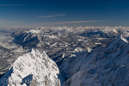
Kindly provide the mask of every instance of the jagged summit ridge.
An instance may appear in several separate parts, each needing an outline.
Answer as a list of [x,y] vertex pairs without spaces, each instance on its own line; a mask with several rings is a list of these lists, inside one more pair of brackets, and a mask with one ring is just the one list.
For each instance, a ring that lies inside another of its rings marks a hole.
[[[0,86],[5,86],[3,85],[9,86],[7,85],[14,86],[29,86],[33,84],[35,86],[60,86],[60,82],[57,75],[58,73],[59,75],[59,71],[57,66],[55,62],[50,59],[45,52],[42,53],[36,49],[32,49],[32,51],[24,55],[19,57],[14,63],[12,66],[9,71],[7,71],[5,75],[1,78],[0,82]],[[7,80],[8,82],[8,83],[6,82]]]
[[128,40],[122,36],[121,36],[117,37],[117,39],[113,42],[117,43],[115,42],[123,42],[128,43]]
[[128,39],[127,41],[123,36],[120,36],[121,40],[122,40],[127,43],[128,43]]
[[[106,47],[96,47],[92,52],[88,54],[84,53],[77,53],[73,56],[75,57],[68,57],[63,61],[61,66],[60,69],[63,75],[64,74],[66,76],[66,80],[64,84],[63,82],[63,86],[127,86],[129,85],[128,81],[129,79],[128,75],[129,75],[129,55],[129,44],[126,42],[125,41],[126,39],[125,38],[120,36],[112,42]],[[66,67],[67,66],[69,67]]]
[[111,52],[119,50],[123,48],[127,48],[126,47],[128,44],[128,40],[125,40],[127,39],[122,36],[121,36],[119,37],[115,40],[108,46],[106,50],[107,52]]

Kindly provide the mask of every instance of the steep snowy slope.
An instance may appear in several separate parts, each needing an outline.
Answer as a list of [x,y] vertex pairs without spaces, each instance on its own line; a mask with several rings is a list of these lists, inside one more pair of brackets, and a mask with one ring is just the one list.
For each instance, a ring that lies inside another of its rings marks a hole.
[[95,48],[91,53],[82,53],[84,52],[77,53],[73,53],[74,55],[69,56],[71,57],[65,57],[63,61],[62,60],[62,64],[60,67],[61,72],[65,77],[66,81],[67,80],[63,85],[64,86],[129,86],[129,50],[129,46],[128,42],[124,37],[120,36],[106,47],[107,48],[99,47]]
[[42,53],[37,50],[32,49],[32,51],[24,55],[19,57],[14,63],[10,69],[10,70],[6,72],[4,76],[0,79],[0,86],[60,86],[60,80],[58,78],[57,74],[59,74],[59,71],[57,66],[55,62],[50,59],[46,54],[45,52]]

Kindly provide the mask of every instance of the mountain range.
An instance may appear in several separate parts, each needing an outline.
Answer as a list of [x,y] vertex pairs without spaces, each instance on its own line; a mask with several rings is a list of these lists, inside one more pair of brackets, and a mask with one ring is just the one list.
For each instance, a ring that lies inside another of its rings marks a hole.
[[129,35],[128,28],[122,27],[110,27],[94,28],[88,27],[90,28],[80,27],[73,28],[65,27],[41,27],[28,29],[21,31],[15,30],[17,31],[9,31],[1,32],[1,36],[0,43],[0,59],[1,63],[0,72],[1,76],[0,77],[0,86],[129,86],[129,79],[128,75],[129,69],[128,65],[129,61],[128,56],[129,58],[129,45],[128,41],[129,39]]

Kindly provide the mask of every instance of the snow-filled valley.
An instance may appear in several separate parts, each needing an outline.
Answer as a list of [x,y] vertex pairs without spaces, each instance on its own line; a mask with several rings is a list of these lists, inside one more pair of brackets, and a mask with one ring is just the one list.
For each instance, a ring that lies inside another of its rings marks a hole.
[[14,29],[10,31],[10,29],[4,29],[6,30],[1,32],[0,43],[0,86],[129,86],[129,41],[128,43],[129,37],[129,27],[37,27],[35,28],[27,28],[22,30]]

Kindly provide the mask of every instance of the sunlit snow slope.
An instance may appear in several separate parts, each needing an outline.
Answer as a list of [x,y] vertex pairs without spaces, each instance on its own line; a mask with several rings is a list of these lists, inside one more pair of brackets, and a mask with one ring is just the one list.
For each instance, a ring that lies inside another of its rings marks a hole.
[[32,49],[32,51],[24,55],[19,57],[14,63],[10,69],[10,70],[6,72],[4,76],[0,79],[0,86],[60,86],[60,80],[58,78],[57,74],[59,74],[59,71],[57,66],[55,62],[50,59],[46,54],[45,52],[42,53],[37,50]]

